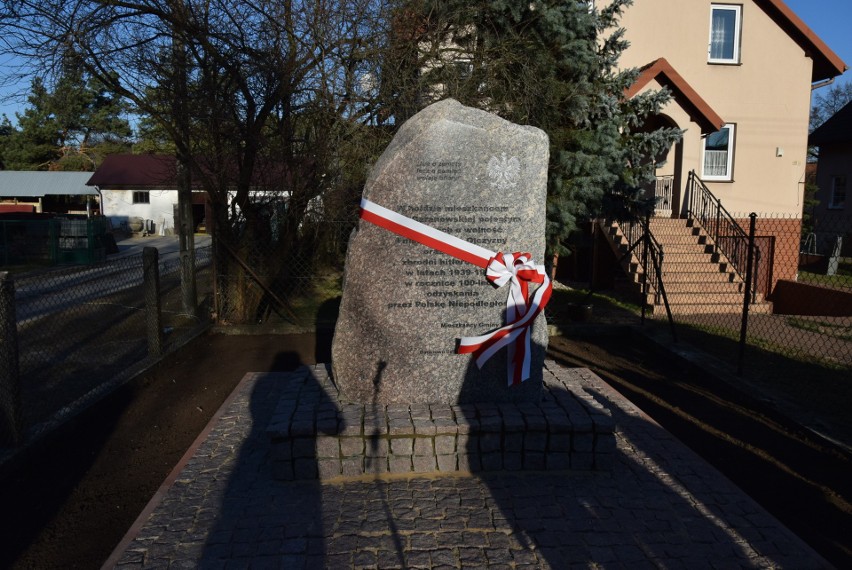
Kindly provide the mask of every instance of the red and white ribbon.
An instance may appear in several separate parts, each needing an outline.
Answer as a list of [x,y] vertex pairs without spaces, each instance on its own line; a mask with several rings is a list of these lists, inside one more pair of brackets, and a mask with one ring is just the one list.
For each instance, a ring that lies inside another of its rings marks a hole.
[[[534,264],[529,253],[510,253],[494,252],[441,231],[362,198],[360,214],[361,218],[387,230],[487,270],[486,277],[495,287],[510,285],[506,308],[506,325],[482,335],[460,338],[457,353],[474,355],[476,364],[480,368],[501,348],[508,347],[508,384],[517,384],[529,378],[531,357],[530,344],[532,323],[545,307],[551,296],[552,286],[543,266]],[[529,289],[530,283],[540,284],[531,299]]]

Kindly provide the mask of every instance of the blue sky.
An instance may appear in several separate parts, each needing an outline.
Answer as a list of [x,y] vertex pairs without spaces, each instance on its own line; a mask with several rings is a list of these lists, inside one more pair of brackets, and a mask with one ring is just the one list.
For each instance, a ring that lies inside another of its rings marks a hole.
[[[839,56],[845,61],[848,66],[852,67],[852,34],[849,29],[852,24],[852,0],[786,0],[787,5]],[[0,89],[0,115],[5,114],[15,123],[15,112],[23,109],[23,102],[2,100],[7,91]],[[848,71],[842,76],[836,80],[844,83],[852,81],[852,71]],[[5,62],[0,61],[0,66]]]
[[[786,0],[786,4],[852,69],[852,34],[849,29],[852,24],[852,0]],[[844,83],[852,80],[852,71],[848,71],[836,80]]]

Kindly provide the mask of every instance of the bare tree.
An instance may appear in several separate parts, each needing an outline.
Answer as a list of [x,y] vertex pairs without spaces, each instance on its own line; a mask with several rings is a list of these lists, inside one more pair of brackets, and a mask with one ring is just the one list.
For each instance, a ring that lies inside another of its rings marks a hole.
[[852,82],[834,83],[827,89],[823,91],[816,91],[813,96],[810,120],[810,131],[813,131],[821,125],[843,107],[852,100]]
[[[352,152],[338,143],[364,131],[376,113],[368,85],[373,54],[382,44],[384,3],[380,0],[267,0],[245,1],[205,0],[9,0],[0,13],[1,49],[49,76],[72,61],[157,124],[173,144],[178,164],[183,227],[181,245],[187,259],[192,255],[190,191],[199,186],[208,192],[218,241],[230,252],[257,250],[256,243],[269,243],[270,230],[269,199],[288,201],[280,222],[283,248],[297,248],[298,233],[311,202],[340,190],[343,157]],[[275,252],[256,263],[269,265],[278,257]],[[224,254],[219,257],[220,267],[234,267]],[[194,302],[194,292],[185,292],[185,306]],[[252,300],[244,300],[246,319],[250,316]],[[275,274],[276,267],[263,268],[264,273]]]

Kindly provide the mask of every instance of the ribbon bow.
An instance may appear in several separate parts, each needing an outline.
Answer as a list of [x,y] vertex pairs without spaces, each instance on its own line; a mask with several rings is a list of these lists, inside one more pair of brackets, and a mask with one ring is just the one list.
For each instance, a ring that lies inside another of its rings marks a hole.
[[[529,253],[497,253],[444,232],[362,198],[360,216],[363,219],[387,230],[486,270],[486,278],[497,287],[511,283],[506,312],[506,325],[483,335],[459,338],[458,354],[473,353],[478,367],[482,367],[487,360],[501,348],[508,347],[508,376],[510,385],[518,384],[529,378],[531,361],[530,350],[531,327],[534,320],[542,311],[549,300],[552,292],[552,286],[543,266],[534,264]],[[529,283],[541,284],[530,299]]]
[[[505,253],[499,252],[488,261],[486,269],[486,278],[497,288],[510,283],[510,288],[506,305],[506,325],[500,328],[480,336],[460,338],[457,352],[461,354],[470,353],[474,355],[477,366],[481,368],[488,359],[501,348],[508,347],[508,377],[510,385],[517,384],[529,378],[531,357],[530,343],[532,323],[548,302],[552,289],[543,265],[534,265],[529,253]],[[530,282],[542,284],[531,299],[529,289]]]

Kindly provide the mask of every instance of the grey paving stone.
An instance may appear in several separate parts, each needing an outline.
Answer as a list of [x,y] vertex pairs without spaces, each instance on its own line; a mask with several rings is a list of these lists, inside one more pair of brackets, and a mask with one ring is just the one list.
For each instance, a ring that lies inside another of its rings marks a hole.
[[389,441],[384,438],[379,437],[368,439],[365,444],[365,455],[368,457],[387,457],[389,453]]
[[482,470],[492,472],[499,471],[503,469],[502,459],[503,455],[501,451],[495,451],[491,452],[485,452],[481,454]]
[[413,438],[400,437],[390,438],[390,453],[393,455],[413,455],[414,443]]
[[293,440],[293,455],[294,459],[307,458],[311,458],[316,457],[316,450],[315,443],[316,439],[313,437],[308,438],[306,437],[298,437]]
[[[779,567],[813,569],[828,567],[823,560],[723,477],[657,426],[646,423],[628,402],[610,390],[593,375],[580,375],[567,369],[559,372],[565,384],[595,392],[613,411],[599,416],[619,422],[619,437],[608,442],[589,431],[596,449],[606,447],[610,453],[562,450],[546,456],[548,468],[561,467],[570,458],[572,472],[482,472],[478,448],[463,440],[458,443],[458,467],[475,475],[401,476],[352,479],[273,481],[276,470],[302,474],[343,473],[339,463],[323,464],[323,458],[300,457],[295,463],[281,460],[287,451],[275,450],[262,418],[271,419],[283,387],[277,374],[260,375],[243,389],[206,442],[160,501],[145,526],[139,530],[120,556],[118,568],[267,568],[538,568],[630,568]],[[552,399],[562,409],[592,405],[555,392]],[[411,454],[388,457],[401,472],[414,469]],[[457,459],[456,453],[422,457],[436,462],[438,470]],[[615,464],[609,472],[582,472],[604,460]],[[317,402],[327,401],[318,387],[310,392]],[[550,451],[563,446],[551,433]],[[320,438],[307,438],[320,450],[325,444]],[[503,468],[512,461],[502,457]],[[446,408],[461,413],[459,406]]]
[[591,433],[586,433],[574,432],[572,435],[572,451],[588,453],[593,452],[594,448],[594,435]]
[[365,453],[365,440],[360,437],[342,437],[340,440],[340,452],[343,457],[348,458],[354,456],[363,456]]
[[364,457],[359,455],[359,456],[341,458],[341,474],[345,477],[357,477],[365,473],[364,464]]
[[306,458],[296,458],[293,464],[294,466],[294,477],[299,480],[314,479],[318,478],[318,468],[316,459]]
[[282,461],[278,460],[271,463],[271,469],[274,479],[283,480],[293,480],[294,476],[293,463],[290,461]]
[[[551,452],[546,455],[547,470],[567,470],[571,468],[571,456],[570,452]],[[596,456],[596,460],[601,460],[600,456]],[[601,466],[602,469],[605,466]]]
[[437,464],[436,457],[432,455],[419,456],[415,455],[412,459],[413,463],[413,471],[416,473],[431,473],[437,471]]
[[459,428],[457,423],[453,419],[445,418],[438,418],[433,421],[435,428],[435,434],[455,434],[459,432]]
[[430,419],[414,419],[413,422],[414,430],[415,434],[419,436],[428,435],[434,435],[436,432],[436,426],[434,422]]
[[418,456],[427,456],[425,455],[435,456],[434,441],[432,438],[424,437],[416,437],[413,441],[413,455]]
[[436,456],[436,458],[439,472],[453,472],[458,470],[458,456],[455,454],[442,454]]
[[537,471],[544,470],[546,466],[546,455],[544,452],[536,451],[523,451],[523,461],[524,469]]
[[504,450],[503,455],[503,468],[507,471],[519,471],[523,469],[523,461],[522,450],[512,451]]
[[321,436],[316,437],[316,456],[319,458],[338,458],[340,455],[340,441],[339,437]]
[[571,452],[571,468],[577,470],[592,470],[594,467],[594,457],[593,453]]
[[456,435],[436,435],[434,439],[435,454],[453,454],[456,450]]
[[389,467],[389,472],[394,473],[404,473],[412,471],[412,457],[409,455],[391,455],[388,457]]
[[495,452],[499,452],[502,448],[502,435],[497,431],[496,433],[484,433],[479,436],[479,450],[484,454]]
[[548,436],[546,432],[536,431],[528,431],[524,433],[524,441],[523,448],[525,452],[539,452],[544,453],[547,447]]

